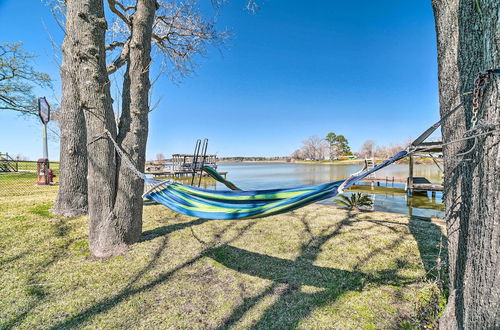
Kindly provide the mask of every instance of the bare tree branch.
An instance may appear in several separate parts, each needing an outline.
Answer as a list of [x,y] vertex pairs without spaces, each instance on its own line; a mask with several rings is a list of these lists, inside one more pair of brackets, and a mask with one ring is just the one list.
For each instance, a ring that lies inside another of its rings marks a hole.
[[155,47],[163,57],[164,69],[182,76],[188,75],[194,70],[194,64],[193,60],[196,55],[205,55],[208,45],[221,45],[230,35],[226,32],[217,32],[213,23],[206,21],[197,11],[196,2],[177,3],[173,2],[161,1],[155,22],[153,39]]
[[112,74],[121,68],[126,63],[129,52],[129,40],[127,40],[123,45],[123,46],[122,50],[120,54],[107,68],[108,75]]
[[109,51],[111,51],[119,47],[123,47],[125,44],[125,43],[118,41],[114,41],[112,42],[108,45],[106,46],[106,50]]
[[124,22],[128,25],[130,26],[130,20],[126,13],[121,12],[116,6],[119,6],[120,8],[124,8],[122,4],[118,1],[112,0],[107,0],[110,10],[116,15]]
[[[171,75],[183,77],[194,71],[194,60],[196,55],[204,55],[209,45],[221,45],[230,35],[226,32],[217,32],[213,23],[206,21],[197,11],[197,2],[184,2],[162,0],[157,2],[158,8],[153,28],[152,41],[155,52],[162,57],[161,63],[162,69]],[[114,40],[108,45],[108,50],[112,51],[118,48],[111,46],[129,38],[134,13],[126,13],[133,10],[134,6],[125,3],[129,0],[107,0],[110,10],[115,14],[117,19],[111,25],[110,33]],[[108,72],[113,73],[123,65],[123,49],[122,54],[118,55],[117,59],[109,65]]]

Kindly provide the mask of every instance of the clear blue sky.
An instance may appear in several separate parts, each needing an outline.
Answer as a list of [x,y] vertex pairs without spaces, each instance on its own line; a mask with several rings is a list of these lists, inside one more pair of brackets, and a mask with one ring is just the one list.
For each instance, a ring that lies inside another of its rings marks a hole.
[[[300,146],[301,141],[312,135],[324,136],[330,131],[347,136],[353,150],[358,150],[364,140],[371,139],[382,145],[401,142],[417,135],[438,119],[436,45],[431,1],[395,1],[391,0],[331,1],[268,0],[261,3],[261,9],[254,16],[245,11],[244,0],[231,0],[221,11],[217,21],[219,29],[232,31],[234,37],[220,50],[212,50],[204,57],[197,60],[199,67],[194,75],[175,85],[165,76],[154,88],[154,99],[161,97],[159,107],[152,112],[147,154],[152,159],[158,152],[167,155],[192,151],[196,139],[206,137],[210,139],[209,151],[224,156],[260,156],[289,155]],[[58,98],[60,94],[59,61],[50,40],[61,43],[62,35],[47,6],[37,0],[0,0],[0,41],[23,41],[27,50],[37,53],[36,65],[39,70],[49,73],[54,80],[55,91],[38,91],[50,98]],[[0,116],[0,151],[24,155],[36,160],[41,154],[41,126],[36,120],[27,120],[1,111]],[[52,159],[58,159],[58,143],[52,138],[49,151]]]

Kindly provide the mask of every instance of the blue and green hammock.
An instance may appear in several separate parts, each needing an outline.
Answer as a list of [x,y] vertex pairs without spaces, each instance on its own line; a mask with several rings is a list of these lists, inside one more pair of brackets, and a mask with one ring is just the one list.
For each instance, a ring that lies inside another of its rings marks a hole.
[[[369,170],[364,169],[345,180],[310,186],[288,189],[259,190],[251,191],[242,191],[232,183],[224,179],[213,168],[203,168],[207,173],[230,188],[232,191],[221,191],[209,190],[193,187],[170,181],[162,181],[149,178],[138,170],[117,144],[109,131],[105,131],[114,145],[117,152],[125,163],[133,172],[144,180],[147,190],[144,196],[150,200],[161,204],[175,211],[187,215],[207,219],[247,219],[263,217],[291,211],[315,202],[336,196],[345,189],[369,175],[407,156],[414,151],[409,150],[418,146],[438,128],[444,121],[461,108],[461,103],[450,111],[437,122],[426,130],[409,145],[408,150],[401,151],[389,159]],[[500,69],[487,70],[487,74],[500,75]],[[465,139],[472,139],[483,134],[473,135]],[[464,137],[447,143],[463,141]]]
[[248,219],[264,217],[291,211],[315,202],[336,196],[340,192],[369,175],[407,156],[408,151],[402,151],[394,156],[371,169],[358,172],[346,180],[298,188],[244,191],[240,190],[232,183],[224,179],[213,168],[203,168],[207,173],[230,188],[230,191],[223,191],[209,190],[185,185],[171,181],[161,181],[145,177],[147,191],[144,195],[147,199],[161,204],[177,212],[185,215],[207,219]]

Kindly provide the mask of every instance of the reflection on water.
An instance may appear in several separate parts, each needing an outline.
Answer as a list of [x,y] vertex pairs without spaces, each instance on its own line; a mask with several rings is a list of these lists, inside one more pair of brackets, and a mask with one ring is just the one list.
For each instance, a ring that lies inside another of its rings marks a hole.
[[[442,204],[442,193],[438,191],[434,197],[429,193],[420,195],[416,194],[412,196],[408,196],[404,190],[404,185],[400,184],[394,184],[394,188],[389,184],[390,188],[382,187],[372,187],[369,185],[362,184],[354,186],[351,190],[354,192],[359,192],[370,195],[373,201],[374,201],[373,210],[387,212],[392,212],[410,215],[410,216],[433,217],[444,217],[444,204]],[[332,202],[328,200],[324,202],[328,204]],[[352,193],[346,192],[346,196]]]
[[[286,188],[323,183],[345,179],[351,174],[361,169],[362,165],[293,164],[289,163],[220,163],[218,170],[228,172],[228,179],[244,190]],[[403,189],[404,185],[394,183],[394,187],[399,189],[390,190],[383,187],[379,189],[357,185],[354,190],[369,194],[374,201],[374,210],[428,217],[444,217],[442,199],[442,193],[438,192],[434,198],[429,195],[407,197]],[[434,183],[441,183],[442,174],[435,165],[416,165],[414,171],[415,176],[425,177]],[[376,177],[397,177],[406,178],[408,174],[408,164],[394,164],[379,171]],[[205,188],[222,190],[227,188],[223,185],[210,180],[205,180],[202,184]],[[321,201],[331,205],[332,199]]]

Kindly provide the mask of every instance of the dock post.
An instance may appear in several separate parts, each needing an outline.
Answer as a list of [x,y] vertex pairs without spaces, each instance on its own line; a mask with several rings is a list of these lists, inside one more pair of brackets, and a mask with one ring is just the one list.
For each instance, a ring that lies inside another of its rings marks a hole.
[[410,155],[409,160],[409,169],[408,186],[408,191],[410,195],[412,194],[413,186],[413,157],[414,156]]

